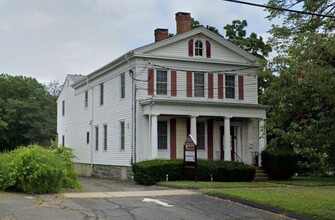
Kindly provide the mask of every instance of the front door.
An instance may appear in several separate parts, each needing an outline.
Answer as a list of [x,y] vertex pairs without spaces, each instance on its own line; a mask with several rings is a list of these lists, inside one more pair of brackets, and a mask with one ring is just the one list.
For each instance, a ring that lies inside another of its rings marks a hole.
[[[230,135],[231,141],[230,139],[231,145],[231,160],[234,161],[235,161],[235,149],[236,131],[235,126],[230,126]],[[220,148],[221,156],[221,160],[224,160],[224,130],[224,126],[221,126],[220,129],[220,141],[221,145]]]

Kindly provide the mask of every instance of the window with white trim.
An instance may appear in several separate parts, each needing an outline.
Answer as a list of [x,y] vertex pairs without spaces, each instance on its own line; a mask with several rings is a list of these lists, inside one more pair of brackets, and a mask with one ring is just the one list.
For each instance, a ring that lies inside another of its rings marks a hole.
[[90,132],[87,132],[86,135],[86,143],[89,144],[90,140]]
[[229,99],[235,99],[235,75],[225,75],[225,97]]
[[158,121],[157,134],[158,132],[158,149],[160,150],[164,150],[168,149],[168,125],[167,121]]
[[99,149],[99,128],[97,125],[95,128],[95,150],[98,151]]
[[102,84],[104,83],[100,84],[100,105],[103,105],[104,103],[104,84]]
[[200,150],[205,150],[205,122],[197,122],[197,149]]
[[195,56],[203,56],[203,45],[202,41],[198,40],[196,40],[195,43]]
[[120,121],[120,149],[123,150],[125,149],[125,123],[124,121]]
[[105,125],[107,124],[103,125],[103,129],[104,139],[104,151],[107,151],[107,125]]
[[205,74],[200,72],[195,72],[194,75],[194,97],[205,97]]
[[121,98],[125,98],[125,73],[122,73],[120,76],[120,96]]
[[168,75],[166,70],[157,70],[156,73],[156,95],[167,95],[167,89],[168,79]]
[[88,91],[85,91],[85,96],[84,103],[84,107],[87,108],[88,106]]
[[65,100],[63,100],[62,103],[62,116],[65,116]]

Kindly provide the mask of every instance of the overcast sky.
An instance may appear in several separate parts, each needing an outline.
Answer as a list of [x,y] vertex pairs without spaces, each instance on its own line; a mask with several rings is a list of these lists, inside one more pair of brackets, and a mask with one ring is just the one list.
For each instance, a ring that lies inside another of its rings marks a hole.
[[[175,33],[175,12],[190,12],[192,17],[205,25],[216,26],[223,35],[223,27],[236,19],[248,21],[248,33],[253,32],[266,38],[268,37],[267,31],[272,24],[265,18],[266,13],[260,8],[216,0],[75,0],[0,0],[0,73],[6,73],[12,75],[21,75],[33,77],[42,83],[56,80],[64,81],[67,74],[88,74],[130,50],[154,42],[154,28],[168,28],[170,33]],[[264,4],[268,0],[245,0],[254,3]]]

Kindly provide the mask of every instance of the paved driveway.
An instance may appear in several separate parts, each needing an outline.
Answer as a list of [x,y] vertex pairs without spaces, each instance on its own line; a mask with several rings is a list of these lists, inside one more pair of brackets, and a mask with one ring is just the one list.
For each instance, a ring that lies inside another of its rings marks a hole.
[[[68,194],[90,192],[90,193],[105,194],[118,195],[113,197],[91,198],[84,197],[80,198],[66,197],[65,194],[31,196],[31,195],[15,193],[0,193],[0,219],[55,219],[59,220],[64,219],[160,219],[188,219],[192,220],[201,219],[289,219],[286,217],[226,200],[214,198],[191,191],[184,190],[184,195],[174,195],[175,190],[152,186],[140,186],[132,183],[104,180],[96,179],[80,178],[83,185],[83,189],[67,191]],[[123,193],[128,197],[122,197]],[[129,197],[132,193],[134,196]],[[191,192],[187,195],[186,192]]]

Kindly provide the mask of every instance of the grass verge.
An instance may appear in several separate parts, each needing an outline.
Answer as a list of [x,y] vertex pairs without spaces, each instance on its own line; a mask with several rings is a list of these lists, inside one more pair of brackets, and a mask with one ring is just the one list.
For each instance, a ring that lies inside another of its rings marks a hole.
[[327,188],[273,188],[269,189],[255,189],[251,190],[245,189],[236,189],[232,190],[226,189],[221,189],[211,190],[209,194],[219,195],[223,195],[240,198],[261,204],[282,209],[304,215],[310,216],[319,219],[335,219],[335,190]]
[[289,185],[300,186],[312,187],[317,186],[335,186],[335,177],[321,177],[315,176],[317,177],[294,177],[290,180],[284,181],[270,181],[273,183]]
[[159,185],[163,186],[181,188],[203,189],[207,189],[228,188],[259,188],[278,187],[286,187],[275,183],[267,182],[206,182],[198,181],[200,182],[190,181],[172,181],[170,182],[160,182]]

